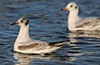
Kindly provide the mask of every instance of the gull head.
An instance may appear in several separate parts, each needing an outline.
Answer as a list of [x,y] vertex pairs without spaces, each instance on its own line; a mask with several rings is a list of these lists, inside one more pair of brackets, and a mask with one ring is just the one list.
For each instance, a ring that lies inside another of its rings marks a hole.
[[23,17],[21,17],[17,22],[10,24],[12,25],[16,25],[23,26],[27,26],[29,24],[29,20],[27,18]]
[[61,9],[62,11],[67,10],[71,12],[72,11],[77,11],[78,9],[78,7],[76,3],[74,2],[70,2],[66,7]]

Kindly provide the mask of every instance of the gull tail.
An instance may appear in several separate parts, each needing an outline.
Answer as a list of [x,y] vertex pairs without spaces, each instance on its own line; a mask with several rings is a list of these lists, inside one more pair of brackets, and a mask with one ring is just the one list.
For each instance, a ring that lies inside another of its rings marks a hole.
[[67,41],[63,41],[57,42],[50,42],[49,45],[56,46],[61,46],[68,45],[72,42],[68,42],[68,39]]

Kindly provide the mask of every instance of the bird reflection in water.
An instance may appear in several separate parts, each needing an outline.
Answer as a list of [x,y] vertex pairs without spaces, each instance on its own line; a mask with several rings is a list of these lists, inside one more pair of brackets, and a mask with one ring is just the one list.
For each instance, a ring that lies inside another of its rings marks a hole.
[[[19,63],[15,64],[16,65],[28,65],[32,63],[35,64],[33,63],[37,63],[41,61],[41,60],[44,61],[52,61],[50,60],[54,61],[58,61],[63,60],[65,59],[63,57],[59,57],[59,56],[53,53],[52,54],[47,56],[35,55],[30,55],[18,53],[14,53],[14,58],[18,60]],[[42,62],[41,63],[42,65]]]
[[[87,33],[89,32],[84,33],[78,32],[79,33],[75,32],[70,32],[68,36],[68,37],[71,43],[72,42],[74,44],[66,54],[70,56],[76,56],[76,61],[77,60],[82,60],[83,62],[84,58],[85,60],[84,55],[88,57],[88,55],[92,55],[92,54],[97,52],[95,51],[94,50],[94,49],[97,50],[97,47],[100,46],[99,41],[100,43],[100,33],[98,34],[97,32],[93,32],[90,34]],[[84,57],[82,58],[77,58],[78,57]],[[93,50],[91,50],[92,48]],[[86,50],[87,49],[89,50]],[[86,57],[86,59],[87,59],[87,58]]]
[[14,56],[13,57],[17,60],[15,64],[16,65],[31,65],[38,64],[42,65],[43,63],[43,65],[47,63],[47,65],[49,61],[51,64],[55,62],[59,64],[60,63],[65,64],[63,63],[68,64],[69,64],[69,60],[70,62],[70,63],[74,61],[75,60],[77,59],[75,59],[76,57],[65,56],[61,56],[57,54],[54,53],[46,55],[47,56],[35,55],[29,55],[18,53],[14,53]]
[[[86,41],[87,42],[91,42],[92,41],[93,43],[93,40],[97,40],[94,42],[98,42],[99,41],[100,43],[99,39],[100,37],[100,33],[96,32],[91,32],[91,35],[90,32],[84,32],[86,33],[80,32],[70,32],[68,38],[69,36],[69,40],[74,43],[75,42],[82,42]],[[89,34],[88,35],[88,33],[89,33]]]

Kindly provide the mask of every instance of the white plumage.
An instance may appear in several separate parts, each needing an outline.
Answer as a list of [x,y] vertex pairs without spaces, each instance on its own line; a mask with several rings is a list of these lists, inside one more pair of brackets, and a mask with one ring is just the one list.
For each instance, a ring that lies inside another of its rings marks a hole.
[[67,43],[66,42],[59,44],[61,43],[49,43],[42,41],[37,40],[33,40],[30,38],[29,31],[29,20],[27,18],[21,17],[23,18],[20,18],[17,22],[12,24],[12,25],[16,25],[15,24],[20,26],[20,30],[16,40],[14,44],[14,51],[22,53],[30,54],[34,54],[32,53],[37,54],[41,54],[50,53],[62,47],[61,44]]
[[64,10],[68,10],[69,11],[68,22],[68,29],[71,31],[83,30],[84,32],[84,30],[87,31],[99,31],[100,29],[100,18],[96,17],[90,17],[82,18],[78,16],[79,10],[79,9],[76,3],[75,2],[71,2],[64,8],[61,9]]

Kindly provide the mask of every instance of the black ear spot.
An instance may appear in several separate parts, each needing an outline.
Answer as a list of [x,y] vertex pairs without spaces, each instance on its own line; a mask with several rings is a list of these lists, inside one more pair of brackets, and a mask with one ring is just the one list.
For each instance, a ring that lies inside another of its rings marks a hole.
[[29,24],[29,20],[28,19],[25,23],[25,25],[28,25]]
[[74,8],[77,9],[77,6]]

